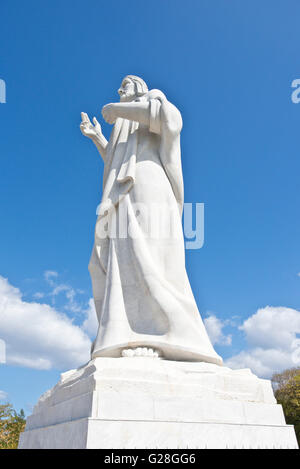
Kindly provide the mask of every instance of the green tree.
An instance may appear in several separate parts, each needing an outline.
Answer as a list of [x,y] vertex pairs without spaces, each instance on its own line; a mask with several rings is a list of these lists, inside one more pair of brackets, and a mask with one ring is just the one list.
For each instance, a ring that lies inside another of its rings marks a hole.
[[21,432],[24,431],[26,422],[24,413],[23,409],[18,413],[14,410],[12,404],[6,403],[8,404],[0,405],[0,449],[15,449],[18,447],[19,437]]
[[297,438],[300,447],[300,368],[292,368],[285,371],[279,374],[273,374],[272,381],[273,385],[277,402],[282,405],[286,420],[287,424],[294,425]]

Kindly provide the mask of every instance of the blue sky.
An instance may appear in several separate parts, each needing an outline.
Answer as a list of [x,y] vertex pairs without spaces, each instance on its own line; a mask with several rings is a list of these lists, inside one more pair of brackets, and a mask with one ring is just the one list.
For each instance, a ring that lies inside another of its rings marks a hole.
[[[11,0],[1,4],[0,57],[0,78],[5,80],[7,88],[6,104],[0,104],[1,135],[0,206],[1,219],[0,244],[0,337],[7,342],[7,363],[0,365],[0,395],[28,413],[40,394],[57,382],[60,372],[78,365],[87,354],[93,327],[90,280],[87,267],[92,246],[96,207],[100,201],[103,166],[95,148],[79,132],[80,111],[98,116],[107,138],[112,128],[101,120],[101,107],[119,99],[116,92],[125,74],[141,75],[151,88],[161,88],[183,115],[182,154],[186,202],[203,202],[205,206],[205,243],[202,249],[186,251],[187,270],[198,305],[216,348],[231,367],[249,366],[262,377],[293,365],[291,345],[300,332],[300,305],[299,128],[300,105],[291,102],[292,80],[300,78],[299,55],[299,26],[300,4],[295,0],[282,2],[251,0],[169,0],[101,1],[85,4],[78,0],[22,1]],[[47,332],[50,323],[54,325],[52,335]]]

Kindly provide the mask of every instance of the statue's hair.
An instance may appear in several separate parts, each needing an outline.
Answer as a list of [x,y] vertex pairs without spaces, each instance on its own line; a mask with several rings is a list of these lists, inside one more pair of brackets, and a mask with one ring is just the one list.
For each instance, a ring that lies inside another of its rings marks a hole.
[[128,75],[124,78],[129,78],[135,84],[136,94],[137,96],[141,96],[148,92],[148,88],[147,85],[143,79],[137,76],[133,75]]

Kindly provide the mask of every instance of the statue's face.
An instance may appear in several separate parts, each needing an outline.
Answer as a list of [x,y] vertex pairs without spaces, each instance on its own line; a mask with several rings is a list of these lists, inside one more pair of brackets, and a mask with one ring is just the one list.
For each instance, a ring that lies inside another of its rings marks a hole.
[[120,96],[120,101],[123,102],[128,102],[133,101],[136,97],[135,85],[133,81],[129,78],[125,78],[122,82],[121,86],[118,91],[118,92]]

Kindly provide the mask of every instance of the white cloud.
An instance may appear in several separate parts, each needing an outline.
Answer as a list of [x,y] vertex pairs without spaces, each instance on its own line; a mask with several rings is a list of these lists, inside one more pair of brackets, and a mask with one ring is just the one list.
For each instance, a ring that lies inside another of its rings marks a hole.
[[270,378],[275,372],[279,372],[296,366],[291,359],[291,353],[280,350],[272,349],[255,348],[248,351],[243,351],[229,359],[225,361],[225,365],[233,369],[250,368],[255,375],[266,378]]
[[286,350],[289,349],[292,342],[296,337],[296,333],[300,333],[300,312],[294,309],[285,307],[273,307],[267,306],[264,308],[258,309],[258,311],[252,316],[247,319],[240,328],[245,332],[249,345],[266,348],[273,348]]
[[232,339],[231,335],[224,335],[223,330],[223,329],[227,324],[227,322],[223,322],[219,319],[213,314],[204,319],[204,323],[208,334],[211,341],[213,345],[231,345],[232,341]]
[[[4,278],[0,276],[0,338],[6,342],[6,355],[7,363],[41,369],[57,368],[62,369],[74,367],[82,364],[89,360],[90,340],[87,335],[80,327],[73,324],[70,318],[48,305],[35,302],[27,302],[23,300],[20,290],[14,287]],[[48,270],[47,277],[51,279],[57,276],[54,272]]]
[[64,307],[64,309],[70,312],[75,313],[82,313],[82,306],[76,300],[76,295],[84,293],[82,290],[76,290],[69,285],[62,283],[56,283],[59,276],[58,272],[48,270],[44,272],[44,277],[49,286],[53,289],[47,295],[43,294],[39,297],[40,293],[36,293],[33,297],[37,299],[47,296],[51,298],[53,306],[56,301],[56,297],[62,293],[65,295],[67,302]]
[[87,310],[86,311],[86,318],[82,325],[82,329],[87,332],[88,335],[93,338],[95,337],[97,332],[98,326],[98,319],[97,319],[95,307],[93,298],[90,298],[89,302],[89,306]]
[[57,278],[58,277],[58,273],[55,271],[48,270],[44,272],[44,276],[45,280],[49,283],[49,285],[53,286],[54,285],[53,278]]
[[60,294],[62,292],[68,292],[70,288],[70,287],[64,284],[60,284],[56,286],[55,286],[52,291],[51,294],[52,296],[56,296]]
[[33,298],[38,299],[44,298],[45,296],[45,294],[41,292],[37,292],[33,294]]
[[268,306],[260,309],[246,320],[239,329],[245,333],[245,337],[250,348],[226,360],[226,365],[233,368],[249,367],[255,373],[260,376],[269,377],[275,372],[279,372],[285,369],[298,366],[296,350],[297,342],[297,336],[300,332],[300,312],[294,309],[285,307],[272,307]]
[[8,397],[8,394],[5,392],[1,390],[0,391],[0,401],[6,401]]

